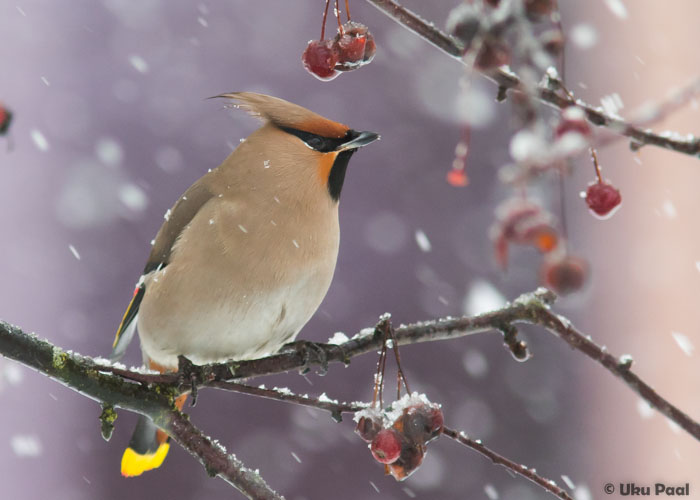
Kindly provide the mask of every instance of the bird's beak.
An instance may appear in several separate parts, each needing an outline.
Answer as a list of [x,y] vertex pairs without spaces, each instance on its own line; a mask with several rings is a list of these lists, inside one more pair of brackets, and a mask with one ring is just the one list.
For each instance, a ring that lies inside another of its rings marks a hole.
[[349,141],[342,144],[338,150],[339,151],[343,151],[360,148],[369,144],[380,138],[378,134],[372,132],[364,131],[362,132],[355,132],[357,135]]

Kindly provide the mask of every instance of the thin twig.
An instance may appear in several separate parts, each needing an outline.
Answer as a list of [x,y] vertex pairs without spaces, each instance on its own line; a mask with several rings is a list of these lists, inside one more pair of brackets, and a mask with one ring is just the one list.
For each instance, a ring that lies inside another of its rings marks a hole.
[[341,413],[355,412],[365,409],[366,405],[333,401],[323,396],[316,398],[298,395],[287,390],[275,389],[269,389],[231,382],[213,381],[206,386],[208,387],[257,396],[269,399],[297,404],[322,410],[329,411],[336,421],[341,421]]
[[228,455],[222,446],[213,442],[191,423],[186,415],[178,411],[173,411],[167,429],[170,436],[187,451],[197,458],[211,477],[219,476],[240,491],[250,499],[255,500],[283,500],[283,497],[270,488],[258,473],[248,468],[233,455]]
[[[637,126],[618,117],[606,114],[602,109],[592,106],[578,99],[575,104],[585,112],[587,120],[598,126],[604,127],[618,134],[631,138],[635,143],[643,145],[653,145],[692,156],[700,156],[700,138],[690,136],[685,139],[679,138],[674,134],[657,134]],[[464,64],[464,50],[459,41],[439,29],[393,0],[366,0],[371,4],[400,24],[460,62]],[[508,90],[523,91],[521,79],[514,73],[502,68],[482,73],[499,87],[499,94],[503,95]],[[548,88],[539,87],[538,100],[561,109],[571,104],[567,98]]]
[[493,451],[484,445],[478,440],[472,440],[462,432],[461,433],[446,427],[442,430],[444,435],[468,447],[486,457],[496,464],[501,465],[507,469],[531,481],[562,500],[574,500],[562,488],[558,487],[554,481],[545,478],[536,473],[533,469],[528,469],[526,466],[518,464],[503,456]]
[[[700,76],[697,76],[679,89],[674,89],[668,92],[665,98],[660,100],[659,102],[643,104],[631,113],[632,117],[629,121],[637,127],[648,127],[662,121],[675,112],[687,106],[696,96],[700,94]],[[600,149],[616,142],[622,137],[606,130],[595,138],[595,146]],[[639,143],[635,147],[639,148]]]

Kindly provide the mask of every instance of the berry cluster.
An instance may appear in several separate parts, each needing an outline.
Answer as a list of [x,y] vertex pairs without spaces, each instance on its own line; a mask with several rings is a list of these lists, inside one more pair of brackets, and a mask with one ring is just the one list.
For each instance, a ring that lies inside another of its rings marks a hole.
[[373,37],[365,25],[353,21],[349,21],[340,27],[337,35],[333,39],[311,40],[302,55],[302,59],[305,69],[322,81],[329,81],[335,78],[343,71],[351,71],[371,62],[376,52],[376,47]]
[[533,247],[545,255],[540,272],[541,283],[562,296],[580,290],[584,285],[588,272],[586,260],[568,254],[564,238],[559,233],[554,222],[554,217],[539,205],[522,198],[513,198],[502,203],[497,209],[497,220],[491,228],[490,235],[494,245],[494,252],[497,263],[503,270],[507,269],[509,248],[511,244]]
[[310,40],[302,56],[302,62],[307,71],[322,81],[329,81],[335,78],[343,71],[352,71],[372,61],[376,51],[376,45],[372,35],[364,24],[351,21],[349,9],[349,0],[345,1],[347,20],[346,24],[341,24],[340,15],[339,0],[335,0],[335,13],[338,23],[338,30],[336,36],[332,39],[325,39],[325,28],[330,0],[326,0],[322,23],[320,40]]
[[443,430],[443,415],[439,405],[432,403],[423,395],[413,393],[394,402],[388,411],[382,412],[375,409],[364,410],[356,415],[357,426],[355,431],[369,446],[374,459],[385,465],[385,472],[399,481],[406,479],[420,466],[426,453],[427,443],[437,438]]
[[[475,69],[482,71],[488,71],[510,63],[512,56],[512,51],[506,37],[516,23],[504,22],[503,13],[494,13],[500,6],[500,0],[482,0],[462,3],[451,12],[447,22],[447,30],[462,43],[465,56],[471,55]],[[556,4],[554,0],[525,0],[523,5],[525,15],[532,21],[541,21],[552,15]],[[539,38],[540,44],[546,53],[552,56],[558,55],[563,47],[563,41],[556,31],[543,31]]]

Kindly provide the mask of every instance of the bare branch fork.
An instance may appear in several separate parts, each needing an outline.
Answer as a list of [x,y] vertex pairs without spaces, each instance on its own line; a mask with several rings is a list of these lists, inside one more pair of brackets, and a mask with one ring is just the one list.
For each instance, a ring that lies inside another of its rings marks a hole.
[[[181,374],[150,374],[97,363],[91,358],[68,352],[4,322],[0,322],[0,353],[30,367],[103,404],[102,420],[104,436],[108,438],[116,415],[112,408],[118,407],[148,416],[202,463],[210,474],[220,476],[250,498],[277,499],[282,498],[266,484],[263,479],[205,436],[173,404],[178,395],[195,387],[209,387],[241,392],[314,407],[329,411],[337,420],[342,412],[354,412],[362,409],[361,405],[336,402],[324,397],[312,398],[295,395],[286,391],[251,387],[233,382],[239,379],[261,376],[336,362],[348,363],[353,357],[380,349],[384,335],[379,328],[367,329],[340,345],[320,344],[309,350],[299,349],[255,360],[199,366],[181,362]],[[504,336],[504,343],[517,359],[527,359],[527,346],[518,339],[514,324],[525,323],[540,325],[620,378],[636,393],[695,438],[700,440],[700,424],[662,397],[631,370],[632,359],[628,357],[617,358],[576,330],[567,319],[552,312],[550,307],[556,296],[544,288],[532,293],[523,295],[503,308],[473,317],[450,318],[398,326],[394,331],[396,342],[400,345],[455,338],[490,330],[501,331]],[[503,457],[458,432],[447,429],[446,435],[536,483],[560,498],[567,499],[566,493],[547,480]]]
[[[645,145],[652,145],[700,158],[700,138],[689,135],[683,139],[679,134],[671,133],[657,134],[623,119],[606,113],[602,110],[577,99],[574,104],[582,109],[591,123],[631,139],[630,146],[634,151]],[[464,48],[458,40],[442,31],[430,23],[393,0],[366,0],[371,4],[398,23],[465,65]],[[516,73],[499,68],[482,74],[499,86],[499,96],[505,97],[507,90],[525,91],[521,80]],[[569,98],[557,92],[557,89],[540,86],[538,97],[540,101],[560,109],[564,108],[572,104]],[[697,92],[697,85],[692,85],[692,91]]]

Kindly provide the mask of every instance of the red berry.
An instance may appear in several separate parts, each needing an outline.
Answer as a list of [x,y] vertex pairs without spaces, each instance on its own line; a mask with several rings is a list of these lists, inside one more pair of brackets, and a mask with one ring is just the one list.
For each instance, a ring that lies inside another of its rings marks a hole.
[[442,433],[444,426],[444,418],[442,410],[436,406],[431,406],[427,413],[427,429],[429,437],[426,441],[426,443],[431,441],[436,438]]
[[616,210],[620,207],[622,199],[620,191],[610,184],[603,182],[596,182],[588,187],[585,198],[586,203],[592,212],[599,218],[608,218],[613,215]]
[[366,442],[370,443],[376,436],[382,428],[381,422],[372,418],[363,416],[359,420],[356,427],[355,432]]
[[588,264],[583,258],[567,255],[559,259],[549,259],[544,262],[541,270],[542,280],[546,286],[558,294],[565,295],[580,290],[585,282],[587,274]]
[[458,187],[464,187],[468,185],[468,179],[464,170],[462,169],[451,169],[447,175],[447,181],[451,186]]
[[9,129],[10,124],[12,120],[12,113],[1,104],[0,105],[0,135],[6,134]]
[[333,41],[333,46],[338,55],[338,60],[335,66],[335,70],[340,71],[350,71],[370,62],[374,56],[376,48],[373,37],[365,25],[352,21],[348,21],[341,28]]
[[331,40],[311,40],[302,55],[303,62],[305,69],[318,78],[323,81],[328,81],[333,79],[340,74],[334,69],[338,61],[338,53]]
[[390,464],[396,461],[399,457],[401,453],[401,439],[398,433],[393,429],[382,429],[375,437],[372,441],[370,448],[373,456],[379,463]]
[[561,120],[556,129],[556,135],[558,138],[569,132],[575,132],[587,137],[591,132],[590,126],[586,120],[585,112],[580,108],[576,106],[568,106],[561,111]]
[[353,65],[362,62],[365,52],[366,42],[367,40],[365,35],[355,36],[345,33],[337,39],[336,44],[339,56],[339,66]]
[[394,428],[401,433],[413,444],[423,445],[437,437],[442,432],[443,422],[443,416],[439,406],[420,404],[406,408],[399,420],[395,423]]
[[368,28],[363,24],[351,21],[347,21],[339,31],[334,40],[339,56],[339,61],[336,69],[342,71],[349,71],[355,69],[364,63],[367,39],[369,34]]

